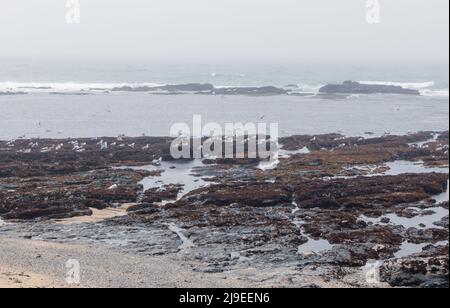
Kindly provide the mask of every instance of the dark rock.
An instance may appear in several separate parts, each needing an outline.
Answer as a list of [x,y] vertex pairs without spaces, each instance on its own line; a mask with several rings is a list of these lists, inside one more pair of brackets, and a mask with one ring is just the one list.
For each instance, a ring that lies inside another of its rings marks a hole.
[[112,89],[112,91],[137,92],[150,92],[165,91],[177,93],[178,92],[201,92],[212,91],[214,90],[214,86],[210,84],[201,84],[194,83],[190,84],[168,85],[163,86],[151,87],[131,87],[127,86],[115,88]]
[[0,96],[18,95],[26,95],[29,93],[25,92],[0,92]]
[[447,214],[447,216],[441,219],[441,221],[433,223],[435,224],[433,225],[437,225],[436,226],[444,228],[449,229],[449,217]]
[[290,92],[284,89],[278,88],[271,86],[264,87],[253,87],[231,88],[218,88],[214,89],[212,94],[219,95],[234,95],[255,96],[265,96],[282,95],[286,95]]
[[425,258],[413,258],[394,260],[385,262],[380,269],[380,273],[382,281],[387,282],[392,286],[399,287],[441,288],[449,288],[449,261],[448,256]]
[[[180,253],[180,238],[168,227],[173,224],[195,244],[183,258],[196,261],[198,271],[226,271],[245,266],[248,261],[256,267],[301,270],[310,266],[328,279],[338,279],[344,282],[346,273],[356,273],[370,260],[392,260],[405,242],[429,245],[420,252],[386,268],[383,278],[394,286],[443,286],[445,275],[440,260],[448,261],[448,247],[436,247],[430,244],[448,242],[448,229],[444,223],[441,228],[404,228],[381,218],[393,213],[406,218],[427,213],[437,205],[431,198],[447,190],[448,174],[427,173],[385,176],[383,164],[394,160],[423,161],[428,166],[440,167],[448,165],[448,154],[441,150],[449,142],[444,138],[432,142],[424,149],[409,144],[434,139],[432,131],[403,136],[388,136],[367,139],[346,137],[338,134],[287,137],[280,140],[286,150],[296,151],[306,146],[311,152],[281,158],[277,169],[264,171],[257,168],[258,159],[204,160],[209,164],[190,171],[198,178],[212,183],[179,197],[181,185],[163,185],[144,191],[140,181],[147,176],[157,177],[165,175],[161,170],[151,172],[121,167],[128,166],[159,165],[156,161],[169,153],[170,138],[115,138],[64,140],[17,140],[13,142],[0,141],[0,217],[10,219],[31,219],[35,221],[1,224],[0,232],[16,232],[21,237],[28,234],[43,240],[63,242],[103,242],[120,247],[130,252],[148,255],[163,255]],[[41,219],[62,218],[90,214],[90,208],[116,207],[123,203],[133,203],[127,214],[93,224],[63,225],[50,222],[40,223]],[[311,244],[311,253],[299,254],[299,245]],[[326,245],[328,250],[315,250],[314,245]],[[377,218],[375,223],[367,223],[364,217]],[[164,201],[163,205],[154,203]]]
[[368,85],[350,81],[346,81],[342,84],[330,84],[325,86],[320,89],[320,93],[335,94],[399,94],[416,95],[420,95],[420,92],[416,90],[406,89],[398,86],[380,85]]
[[241,183],[233,185],[229,183],[227,186],[215,185],[194,191],[183,198],[179,203],[184,204],[208,204],[222,206],[227,206],[235,204],[257,207],[261,207],[279,205],[289,203],[291,202],[291,196],[289,192],[286,188],[266,183],[262,184],[256,184],[244,185]]

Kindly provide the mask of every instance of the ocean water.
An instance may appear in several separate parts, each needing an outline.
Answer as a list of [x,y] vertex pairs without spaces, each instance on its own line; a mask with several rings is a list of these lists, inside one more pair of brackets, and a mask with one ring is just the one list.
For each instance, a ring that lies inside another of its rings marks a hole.
[[144,93],[117,93],[119,94],[78,96],[40,94],[9,96],[0,96],[0,140],[9,140],[21,137],[32,138],[57,138],[111,136],[125,135],[130,136],[168,136],[172,125],[180,122],[191,124],[193,115],[202,115],[203,123],[214,122],[223,125],[227,122],[254,122],[279,123],[280,135],[336,133],[352,136],[358,136],[370,132],[376,135],[391,134],[403,134],[420,131],[441,131],[449,129],[449,108],[448,99],[437,97],[381,96],[353,97],[345,99],[331,99],[283,96],[264,97],[181,95],[168,96],[152,95]]
[[383,66],[377,65],[362,65],[279,64],[202,65],[186,64],[181,65],[169,64],[131,64],[127,65],[113,64],[53,63],[49,64],[5,64],[0,62],[0,92],[11,91],[42,92],[70,92],[93,89],[110,89],[114,87],[126,85],[132,86],[195,83],[209,83],[219,87],[269,86],[284,87],[288,85],[297,85],[300,92],[315,93],[324,85],[330,83],[340,83],[346,80],[350,80],[369,83],[401,85],[408,88],[420,90],[422,95],[448,97],[449,86],[448,65],[419,66],[415,67],[387,65]]
[[[204,123],[247,122],[279,123],[280,135],[332,133],[363,136],[370,132],[376,135],[391,134],[404,134],[423,130],[440,131],[449,130],[448,66],[420,67],[375,67],[307,65],[162,65],[94,65],[82,64],[72,65],[67,63],[58,65],[14,64],[0,64],[0,140],[21,138],[55,138],[111,136],[125,135],[132,136],[167,136],[173,124],[181,122],[191,124],[193,115],[202,115]],[[106,90],[119,86],[159,85],[209,82],[217,87],[269,86],[285,87],[289,85],[297,85],[297,92],[309,93],[309,96],[278,96],[266,97],[182,95],[157,95],[146,93],[122,92],[110,92]],[[316,95],[320,87],[328,83],[340,83],[346,80],[353,80],[367,83],[394,84],[418,90],[423,94],[417,97],[398,95],[356,95],[340,98],[325,98]],[[14,92],[26,92],[22,95],[9,95]]]

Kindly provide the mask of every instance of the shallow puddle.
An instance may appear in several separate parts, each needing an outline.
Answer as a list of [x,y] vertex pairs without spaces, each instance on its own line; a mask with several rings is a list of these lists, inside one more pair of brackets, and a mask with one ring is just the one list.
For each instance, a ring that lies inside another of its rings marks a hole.
[[[449,210],[442,207],[436,207],[423,210],[422,209],[414,207],[409,208],[419,213],[419,215],[411,218],[401,217],[394,213],[378,218],[369,218],[362,215],[360,219],[366,222],[381,225],[399,225],[407,228],[415,228],[424,230],[433,228],[436,229],[447,229],[444,227],[440,227],[433,224],[439,222],[449,215]],[[399,250],[395,255],[396,258],[404,258],[422,252],[425,247],[429,245],[440,246],[444,246],[448,245],[449,241],[444,241],[436,243],[426,243],[416,244],[405,241],[402,244]],[[449,189],[447,186],[447,191],[437,196],[432,197],[437,201],[438,204],[449,200]],[[435,214],[427,215],[420,215],[420,213],[426,211],[431,211]],[[384,218],[390,219],[390,223],[384,224],[380,221]]]
[[157,165],[151,165],[135,167],[127,167],[127,168],[136,170],[157,171],[162,171],[161,176],[148,176],[138,183],[143,185],[145,191],[152,188],[161,188],[166,185],[183,185],[182,189],[179,194],[177,199],[178,199],[194,190],[210,185],[210,183],[203,180],[207,177],[200,177],[195,174],[195,169],[207,166],[200,160],[194,160],[186,162],[162,162]]
[[[415,244],[414,243],[404,242],[400,248],[400,250],[395,254],[395,258],[405,258],[415,254],[422,253],[424,248],[432,244],[429,243]],[[444,246],[448,245],[448,242],[439,242],[431,245],[435,246]]]
[[180,228],[173,223],[169,223],[171,224],[165,224],[168,226],[169,230],[176,234],[181,239],[182,243],[178,248],[181,251],[179,252],[183,252],[186,250],[190,248],[195,247],[194,243],[186,237],[183,233],[184,230]]
[[448,202],[449,200],[449,187],[450,181],[448,181],[447,184],[447,190],[441,194],[437,195],[431,198],[435,200],[437,204],[442,204],[440,203]]
[[[298,247],[298,255],[305,255],[310,253],[319,254],[323,253],[332,249],[333,245],[329,243],[329,241],[322,239],[316,240],[310,237],[304,233],[303,226],[304,222],[297,219],[294,219],[292,222],[295,226],[301,230],[303,236],[307,238],[309,241],[303,244]],[[296,207],[292,210],[292,214],[297,213],[300,209],[297,203],[293,202],[292,204]]]
[[260,162],[260,163],[257,168],[263,171],[267,171],[276,169],[280,163],[279,157],[280,158],[288,158],[291,156],[301,154],[307,154],[311,153],[309,149],[306,147],[303,148],[298,150],[291,151],[287,150],[279,149],[273,157],[269,160]]
[[298,254],[303,255],[310,253],[319,254],[332,250],[333,246],[333,245],[329,243],[329,241],[323,239],[315,240],[309,237],[308,238],[308,242],[298,247]]
[[384,164],[390,169],[383,174],[393,176],[410,173],[420,174],[423,173],[449,173],[449,167],[438,168],[434,167],[435,168],[430,168],[425,166],[423,161],[416,162],[406,161],[400,161],[402,160],[391,162]]
[[[407,228],[427,229],[434,228],[438,229],[443,227],[435,226],[434,223],[439,222],[443,219],[449,215],[449,210],[445,208],[437,206],[432,208],[422,209],[413,206],[408,209],[415,211],[418,215],[414,217],[410,218],[400,216],[395,213],[391,213],[378,218],[372,218],[362,215],[359,219],[368,223],[380,225],[399,225]],[[432,199],[436,200],[437,204],[449,201],[449,181],[448,183],[446,192],[436,196],[433,196]],[[389,223],[382,223],[382,219],[389,219]],[[425,214],[430,211],[433,211],[434,213],[430,215]]]
[[[360,216],[360,220],[377,225],[397,225],[405,227],[407,229],[412,228],[423,229],[427,229],[434,228],[438,229],[443,228],[433,224],[436,222],[440,222],[444,218],[449,215],[449,210],[441,207],[430,208],[425,210],[418,209],[413,207],[409,208],[415,211],[420,214],[412,218],[402,217],[394,213],[388,214],[378,218],[372,218],[364,216]],[[427,215],[421,215],[420,213],[424,211],[433,211],[435,214]],[[388,218],[390,223],[383,223],[382,220]]]

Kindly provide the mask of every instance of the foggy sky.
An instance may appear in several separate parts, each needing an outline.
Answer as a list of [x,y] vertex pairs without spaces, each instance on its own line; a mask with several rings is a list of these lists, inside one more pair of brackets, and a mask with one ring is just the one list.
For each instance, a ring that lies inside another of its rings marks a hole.
[[212,62],[266,61],[277,62],[360,62],[383,63],[400,61],[406,63],[448,63],[449,41],[449,0],[381,0],[381,25],[370,25],[366,23],[366,0],[121,0],[81,0],[81,24],[69,25],[65,23],[66,0],[0,0],[0,62],[19,60],[32,61],[49,60],[138,62],[143,61],[165,61],[178,62],[189,61]]

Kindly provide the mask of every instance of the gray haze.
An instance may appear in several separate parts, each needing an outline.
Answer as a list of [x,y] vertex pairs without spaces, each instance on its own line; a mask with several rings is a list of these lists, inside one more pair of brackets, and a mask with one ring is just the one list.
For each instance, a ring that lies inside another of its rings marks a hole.
[[69,25],[65,23],[66,0],[0,0],[0,63],[16,60],[24,61],[62,60],[134,62],[143,61],[195,61],[236,62],[241,61],[300,62],[356,62],[387,63],[400,61],[406,63],[448,63],[449,41],[449,0],[381,0],[381,25],[367,25],[365,18],[366,13],[365,0],[128,0],[81,0],[81,25]]

